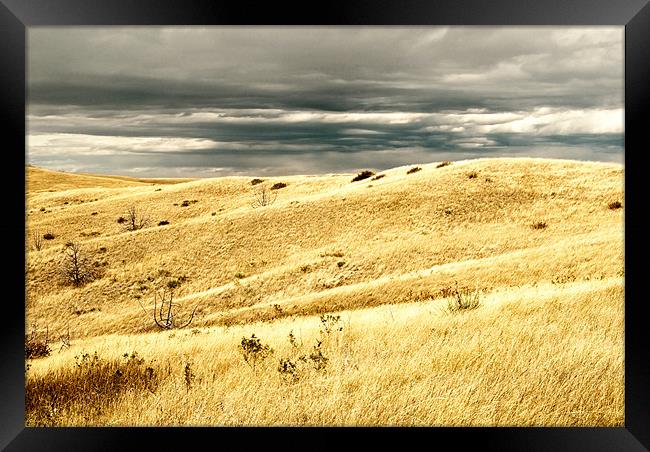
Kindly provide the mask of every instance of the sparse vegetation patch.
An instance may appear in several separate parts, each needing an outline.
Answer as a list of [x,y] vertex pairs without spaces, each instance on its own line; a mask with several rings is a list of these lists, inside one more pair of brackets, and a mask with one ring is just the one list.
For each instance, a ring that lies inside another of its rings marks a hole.
[[619,201],[613,201],[615,202],[610,202],[608,205],[609,209],[614,210],[616,210],[622,208],[622,203]]
[[412,174],[416,172],[421,171],[422,168],[417,166],[408,170],[406,174]]

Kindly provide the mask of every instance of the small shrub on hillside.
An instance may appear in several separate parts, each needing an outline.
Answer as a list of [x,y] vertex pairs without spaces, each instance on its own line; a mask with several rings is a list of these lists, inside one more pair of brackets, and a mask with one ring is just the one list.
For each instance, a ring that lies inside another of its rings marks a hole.
[[170,224],[169,221],[165,220],[158,222],[158,226],[168,225]]
[[270,189],[273,190],[275,190],[287,187],[287,184],[282,182],[278,182],[278,183],[273,184]]
[[537,230],[544,229],[547,227],[547,223],[543,221],[537,221],[539,222],[534,222],[531,226],[532,228]]
[[467,175],[469,179],[474,179],[478,177],[478,172],[474,171],[471,172],[467,174]]
[[321,333],[329,336],[332,332],[337,331],[343,331],[343,326],[341,320],[340,315],[335,316],[330,314],[320,315],[321,327]]
[[51,232],[48,232],[44,234],[43,237],[45,240],[51,240],[55,239],[55,235]]
[[447,166],[453,164],[449,161],[444,161],[440,163],[435,167],[438,168],[439,168]]
[[300,375],[298,367],[297,362],[292,360],[288,358],[280,358],[279,363],[277,370],[285,381],[292,383],[299,381]]
[[186,389],[189,393],[189,389],[190,391],[195,376],[191,368],[191,365],[188,361],[185,365],[184,370],[184,379],[186,387]]
[[420,167],[414,167],[410,169],[409,169],[406,174],[412,174],[416,172],[421,171],[422,168]]
[[44,237],[41,235],[40,231],[36,230],[34,231],[33,231],[31,235],[33,248],[37,251],[39,251],[42,249]]
[[377,175],[370,180],[374,181],[378,180],[386,176],[385,174],[381,174]]
[[324,356],[321,349],[322,341],[318,340],[316,345],[313,348],[313,350],[309,357],[315,370],[322,371],[326,370],[327,364],[330,359]]
[[117,220],[118,225],[119,224],[122,224],[126,222],[127,221],[125,217],[120,216]]
[[258,178],[254,178],[256,179],[252,179],[250,183],[252,184],[250,185],[255,185],[259,184],[263,182],[263,180]]
[[100,276],[99,266],[93,261],[92,256],[85,251],[79,243],[71,242],[67,242],[64,246],[61,252],[61,257],[58,263],[58,271],[63,284],[69,284],[78,287],[90,282],[94,280]]
[[[127,211],[127,216],[124,222],[123,220],[125,230],[129,231],[133,231],[141,229],[147,226],[149,222],[149,219],[146,214],[135,206],[131,206]],[[120,222],[118,218],[118,223]]]
[[614,210],[622,208],[622,203],[619,201],[613,201],[615,202],[610,202],[608,205],[609,209]]
[[355,176],[352,180],[352,182],[354,182],[366,179],[374,175],[375,173],[366,169]]
[[254,208],[264,207],[273,204],[277,198],[277,194],[272,194],[266,186],[262,186],[261,188],[257,189],[255,193],[253,194],[254,200],[251,206]]
[[255,371],[257,365],[273,354],[273,349],[269,346],[261,343],[261,340],[252,334],[250,338],[242,337],[242,339],[239,348],[246,363]]
[[49,343],[49,329],[46,329],[45,338],[39,338],[36,329],[35,325],[30,334],[25,336],[25,357],[28,359],[32,359],[50,356],[51,350]]

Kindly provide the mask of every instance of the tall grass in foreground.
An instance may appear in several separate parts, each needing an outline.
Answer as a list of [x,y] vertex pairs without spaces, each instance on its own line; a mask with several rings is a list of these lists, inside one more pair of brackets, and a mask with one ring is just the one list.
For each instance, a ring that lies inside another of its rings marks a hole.
[[[456,316],[441,315],[440,308],[445,299],[340,312],[340,327],[323,327],[323,317],[289,318],[277,321],[225,328],[157,333],[135,336],[107,336],[79,342],[65,352],[35,361],[26,376],[27,425],[308,425],[621,426],[624,420],[623,289],[621,277],[603,280],[511,289],[481,296],[481,308]],[[275,352],[256,363],[254,370],[242,359],[241,339],[252,334]],[[323,370],[311,366],[294,379],[287,362],[312,352],[317,342],[321,355],[328,360]],[[121,356],[125,350],[137,350],[138,356]]]

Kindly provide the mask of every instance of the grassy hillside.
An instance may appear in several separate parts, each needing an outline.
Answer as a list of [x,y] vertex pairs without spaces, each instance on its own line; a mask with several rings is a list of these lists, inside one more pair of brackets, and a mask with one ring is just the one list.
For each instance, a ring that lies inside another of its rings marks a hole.
[[[47,326],[52,338],[70,330],[71,346],[60,351],[56,341],[52,356],[30,361],[28,385],[35,384],[32,394],[44,394],[48,382],[95,381],[102,372],[124,371],[142,385],[110,386],[110,397],[91,401],[99,412],[85,413],[73,392],[56,413],[42,412],[46,399],[29,411],[31,424],[96,425],[222,424],[355,425],[623,425],[623,209],[611,203],[623,201],[623,167],[615,164],[535,159],[480,159],[443,166],[428,164],[409,174],[407,166],[382,172],[383,178],[350,182],[354,174],[274,177],[252,186],[251,178],[233,177],[172,183],[99,177],[96,184],[88,177],[29,170],[27,201],[27,325],[41,331]],[[77,242],[102,272],[101,277],[78,288],[59,283],[61,248],[69,241]],[[161,332],[152,319],[155,289],[174,280],[178,317],[197,311],[188,329]],[[253,370],[245,361],[238,344],[252,333],[275,350]],[[455,289],[479,288],[481,306],[468,312],[446,312]],[[150,220],[146,228],[128,232],[117,220],[133,205]],[[271,191],[273,204],[253,207],[260,189],[283,181],[286,187]],[[99,353],[96,365],[74,363],[85,353]],[[35,250],[34,235],[53,234]],[[145,361],[121,356],[135,351]],[[287,342],[290,331],[300,346]],[[134,412],[133,405],[149,407]]]

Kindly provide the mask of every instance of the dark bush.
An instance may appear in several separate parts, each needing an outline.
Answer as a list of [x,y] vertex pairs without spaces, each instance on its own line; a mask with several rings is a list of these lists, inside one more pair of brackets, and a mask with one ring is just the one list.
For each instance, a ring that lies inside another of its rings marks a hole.
[[449,161],[444,161],[440,163],[435,167],[438,168],[444,167],[452,164],[451,163],[450,161]]
[[55,237],[56,236],[52,233],[50,232],[43,234],[43,238],[46,240],[53,240]]
[[377,175],[370,180],[376,181],[374,180],[378,180],[386,176],[385,174],[380,174],[378,175]]
[[252,179],[250,183],[252,184],[250,185],[255,185],[259,184],[263,182],[263,180],[258,178],[254,178],[256,179]]
[[127,220],[125,218],[120,216],[117,220],[118,225],[119,224],[122,224],[126,222]]
[[622,208],[622,203],[619,201],[615,201],[608,204],[609,209],[614,210]]
[[410,169],[409,169],[406,174],[411,174],[419,171],[423,168],[419,167],[414,167]]
[[544,229],[547,227],[547,223],[543,221],[537,221],[539,222],[534,222],[531,227],[534,229]]
[[274,190],[283,188],[287,186],[287,184],[286,183],[278,182],[279,183],[275,183],[271,188],[271,190]]
[[170,224],[169,221],[165,220],[158,222],[158,226],[161,226]]
[[473,171],[467,174],[467,175],[469,179],[474,179],[478,177],[478,173],[475,171]]
[[375,173],[369,170],[364,170],[355,176],[352,180],[352,182],[363,180],[368,178],[374,175]]

